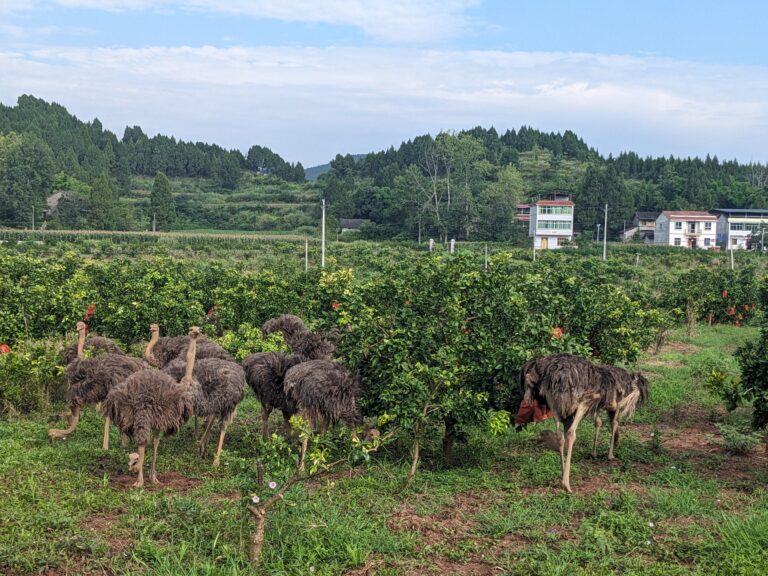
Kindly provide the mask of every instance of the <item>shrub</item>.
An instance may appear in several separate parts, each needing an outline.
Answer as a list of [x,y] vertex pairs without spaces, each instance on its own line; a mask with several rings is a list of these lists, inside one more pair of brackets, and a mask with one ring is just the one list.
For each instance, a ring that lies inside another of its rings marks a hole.
[[43,341],[28,341],[16,344],[8,353],[0,354],[0,409],[1,413],[18,412],[28,412],[40,410],[46,407],[51,399],[63,399],[65,386],[62,368],[58,365],[60,348],[50,341]]

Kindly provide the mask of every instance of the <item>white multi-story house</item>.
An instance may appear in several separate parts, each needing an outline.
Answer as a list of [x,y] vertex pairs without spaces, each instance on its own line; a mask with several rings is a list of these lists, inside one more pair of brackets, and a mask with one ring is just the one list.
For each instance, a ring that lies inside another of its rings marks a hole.
[[549,199],[542,199],[530,204],[529,237],[534,237],[534,249],[556,249],[562,247],[565,242],[573,240],[573,222],[574,204],[567,194],[553,193]]
[[716,225],[717,217],[707,212],[695,211],[663,211],[656,220],[656,227],[654,235],[654,244],[691,248],[712,249],[716,248]]
[[717,216],[717,242],[727,249],[748,249],[751,238],[756,238],[762,244],[765,238],[764,232],[768,226],[768,210],[764,209],[715,209],[711,211]]

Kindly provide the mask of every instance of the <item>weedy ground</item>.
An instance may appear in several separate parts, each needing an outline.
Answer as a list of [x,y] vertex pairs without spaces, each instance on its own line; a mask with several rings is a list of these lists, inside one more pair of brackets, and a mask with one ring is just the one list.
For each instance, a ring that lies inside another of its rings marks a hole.
[[696,337],[676,333],[658,355],[645,355],[639,366],[651,381],[651,402],[623,427],[616,462],[607,462],[607,432],[602,432],[597,459],[591,459],[592,424],[585,421],[579,430],[571,479],[574,494],[559,490],[559,456],[536,441],[542,429],[552,428],[552,422],[493,438],[478,429],[457,450],[458,467],[443,467],[435,451],[428,452],[411,490],[402,489],[409,456],[393,447],[376,455],[367,468],[312,481],[293,488],[270,517],[261,569],[253,571],[247,556],[251,524],[245,509],[257,473],[252,450],[259,430],[258,405],[250,395],[240,409],[218,470],[196,456],[190,426],[160,443],[160,488],[130,489],[134,477],[127,472],[125,454],[114,431],[109,452],[101,450],[101,418],[90,408],[74,435],[52,446],[47,440],[48,414],[0,421],[0,572],[7,575],[128,574],[144,575],[295,574],[339,575],[494,574],[598,575],[603,574],[768,574],[768,461],[759,446],[746,455],[731,455],[715,424],[726,421],[735,427],[746,427],[750,410],[742,407],[729,415],[703,385],[701,367],[713,363],[736,370],[731,354],[738,344],[757,335],[756,328],[700,327]]

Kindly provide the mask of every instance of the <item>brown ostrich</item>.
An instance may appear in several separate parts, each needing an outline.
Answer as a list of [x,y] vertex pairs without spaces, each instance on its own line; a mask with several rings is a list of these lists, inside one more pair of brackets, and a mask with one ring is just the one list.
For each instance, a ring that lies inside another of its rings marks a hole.
[[595,414],[595,429],[593,445],[593,457],[596,457],[596,450],[598,434],[602,424],[599,414],[600,410],[604,409],[608,415],[611,428],[611,435],[609,443],[608,460],[614,460],[614,448],[618,445],[619,437],[619,419],[627,417],[631,417],[638,406],[646,402],[648,398],[648,381],[640,372],[631,373],[623,369],[608,365],[601,365],[596,367],[597,373],[601,380],[601,398]]
[[[189,336],[159,337],[159,324],[150,324],[151,337],[144,354],[145,360],[153,367],[162,368],[172,361],[177,358],[184,360],[190,340]],[[217,343],[206,339],[201,333],[197,340],[197,347],[196,358],[219,358],[223,360],[235,361],[231,355]]]
[[[68,424],[66,429],[51,429],[47,432],[51,440],[65,437],[73,433],[77,426],[83,406],[87,404],[98,404],[106,398],[110,390],[130,375],[148,367],[145,363],[139,359],[122,354],[108,353],[89,358],[84,357],[87,327],[84,322],[77,322],[77,330],[79,335],[76,351],[76,356],[68,365],[66,371],[69,388],[67,396],[69,405]],[[108,416],[105,420],[103,439],[103,449],[109,449],[109,432],[110,420]]]
[[258,352],[246,357],[241,363],[244,370],[247,382],[254,392],[262,407],[262,436],[265,440],[269,438],[269,416],[274,409],[278,409],[282,412],[284,420],[284,429],[288,430],[290,417],[296,413],[296,405],[286,396],[283,385],[286,372],[301,361],[301,357],[281,352]]
[[[205,455],[209,434],[216,417],[220,419],[220,433],[213,462],[213,466],[218,466],[227,428],[234,419],[237,405],[243,400],[246,381],[244,370],[238,363],[216,358],[195,359],[192,375],[195,388],[193,396],[194,404],[194,416],[207,417],[199,447],[201,456]],[[181,380],[187,369],[188,361],[176,358],[162,370],[177,380]]]
[[294,315],[286,314],[266,321],[261,328],[264,336],[279,330],[283,335],[284,340],[293,353],[304,360],[319,359],[330,359],[335,348],[334,344],[324,339],[321,335],[311,332],[300,318]]
[[[109,353],[120,355],[127,355],[112,339],[94,334],[87,336],[84,345],[84,351],[87,350],[91,352],[92,356]],[[78,349],[79,341],[63,349],[61,356],[65,366],[71,363],[74,359],[78,357]],[[86,327],[87,334],[87,324]]]
[[564,437],[559,435],[559,450],[561,458],[562,484],[566,491],[571,492],[570,481],[570,469],[573,445],[576,437],[576,430],[583,417],[596,411],[602,397],[602,381],[594,365],[588,359],[571,355],[559,355],[547,362],[537,383],[526,389],[526,399],[540,398],[553,413],[557,422],[562,422],[564,429]]
[[[295,405],[298,411],[307,421],[310,427],[323,431],[329,426],[334,426],[340,423],[359,425],[363,424],[362,412],[357,402],[361,392],[359,381],[341,364],[324,359],[304,361],[292,367],[286,372],[284,380],[284,389],[286,397]],[[304,438],[302,445],[299,468],[303,469],[305,456],[308,445],[308,438]]]
[[187,350],[185,376],[178,382],[171,376],[157,369],[148,369],[134,373],[110,391],[102,406],[103,413],[112,419],[116,426],[125,434],[134,440],[138,447],[138,453],[129,457],[129,461],[138,469],[138,477],[134,487],[142,487],[144,483],[143,469],[146,446],[151,438],[153,442],[153,455],[150,476],[150,481],[154,484],[158,483],[156,468],[157,453],[161,434],[169,435],[175,433],[192,416],[194,409],[194,395],[200,386],[193,382],[192,373],[195,361],[197,339],[200,333],[198,327],[191,327],[189,333],[190,341]]

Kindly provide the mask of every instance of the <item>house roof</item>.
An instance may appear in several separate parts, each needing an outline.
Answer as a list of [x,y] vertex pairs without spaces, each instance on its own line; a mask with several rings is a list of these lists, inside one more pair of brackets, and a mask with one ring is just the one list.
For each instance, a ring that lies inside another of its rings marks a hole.
[[707,212],[699,211],[663,211],[662,214],[666,216],[670,220],[709,220],[713,221],[718,219],[716,216]]
[[636,218],[640,220],[654,220],[658,218],[660,212],[648,211],[637,211],[635,214]]
[[372,221],[369,219],[340,218],[339,223],[340,227],[346,229],[355,229],[360,228],[363,224],[367,224]]
[[717,209],[713,209],[712,211],[731,217],[737,216],[746,217],[763,217],[768,216],[768,209],[737,208],[726,208],[724,209],[721,208]]
[[576,205],[571,201],[567,200],[540,200],[536,202],[535,201],[535,205],[542,206],[572,206]]
[[530,209],[530,204],[517,204],[516,207],[518,209]]

